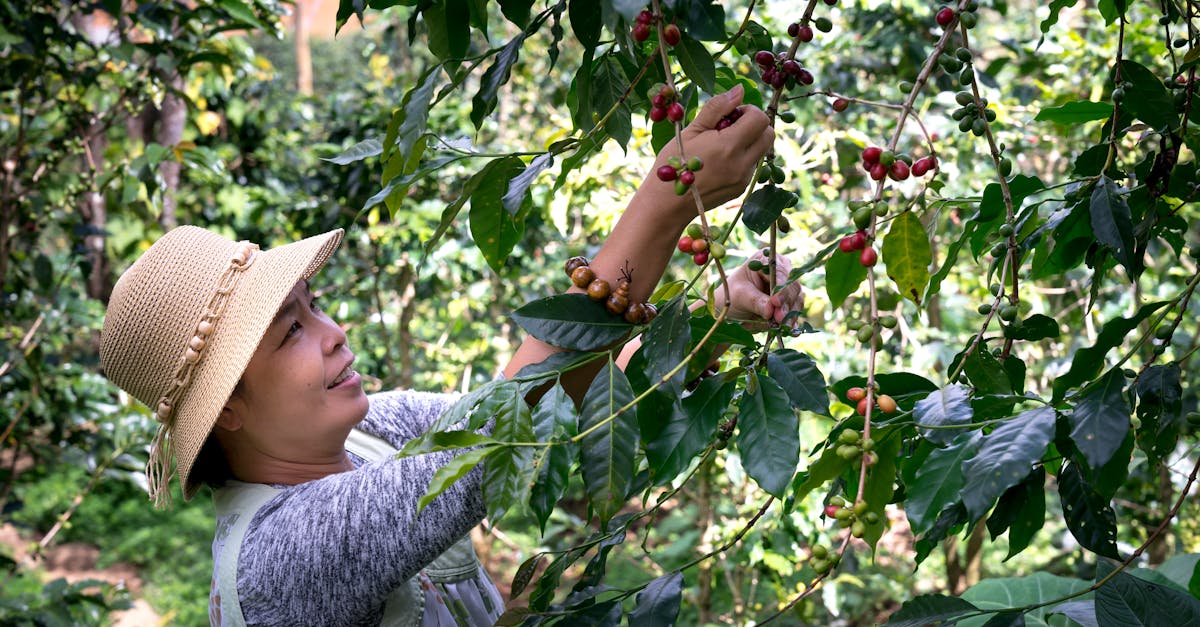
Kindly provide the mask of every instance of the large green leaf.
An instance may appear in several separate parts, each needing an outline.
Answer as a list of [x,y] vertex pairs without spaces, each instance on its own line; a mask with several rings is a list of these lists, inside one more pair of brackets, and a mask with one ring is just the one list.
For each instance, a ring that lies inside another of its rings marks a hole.
[[974,457],[963,463],[962,470],[967,479],[960,494],[971,521],[980,518],[1004,492],[1027,476],[1035,463],[1041,459],[1054,435],[1056,416],[1053,407],[1043,406],[1025,412],[1004,422],[984,437],[982,444]]
[[1100,181],[1094,186],[1089,207],[1092,228],[1098,241],[1110,249],[1113,255],[1133,278],[1140,275],[1142,268],[1141,259],[1136,255],[1132,219],[1129,205],[1121,191],[1113,180],[1102,174]]
[[1154,72],[1139,63],[1125,59],[1121,63],[1121,77],[1123,81],[1132,83],[1132,87],[1126,88],[1126,96],[1122,101],[1122,108],[1129,110],[1139,119],[1158,130],[1177,126],[1180,120],[1170,92]]
[[1151,464],[1155,464],[1174,450],[1182,428],[1182,402],[1181,369],[1178,363],[1170,363],[1151,366],[1137,378],[1137,391],[1138,399],[1137,414],[1142,423],[1137,435],[1138,446],[1146,453]]
[[603,117],[615,106],[615,111],[605,119],[604,130],[624,149],[632,136],[631,110],[628,103],[623,97],[630,82],[621,64],[614,55],[608,54],[599,59],[591,75],[591,110]]
[[[437,246],[442,237],[454,223],[462,208],[471,197],[480,184],[485,180],[494,176],[496,171],[508,169],[507,158],[500,157],[490,161],[466,181],[459,196],[443,209],[438,225],[431,236],[424,242],[422,263]],[[370,202],[364,208],[371,206]]]
[[939,269],[930,277],[930,281],[926,291],[926,298],[931,298],[940,292],[941,284],[955,267],[959,255],[964,245],[968,243],[974,231],[978,229],[978,223],[968,221],[963,224],[962,231],[957,233],[956,238],[950,245],[946,252],[946,257]]
[[477,130],[481,127],[483,121],[494,109],[497,103],[497,95],[499,90],[509,79],[512,68],[519,58],[520,52],[528,34],[523,31],[513,38],[500,50],[492,64],[484,73],[479,82],[479,88],[472,100],[471,120]]
[[545,298],[528,303],[511,314],[514,321],[524,330],[534,337],[555,346],[572,350],[591,351],[609,347],[622,339],[629,333],[632,326],[619,317],[611,314],[602,306],[583,294],[569,293]]
[[833,252],[826,263],[825,270],[826,291],[830,302],[830,307],[835,309],[841,306],[847,297],[854,293],[866,278],[868,270],[861,264],[858,253],[844,253],[840,249]]
[[1005,336],[1016,340],[1035,341],[1050,338],[1056,338],[1060,336],[1061,332],[1058,321],[1043,314],[1034,314],[1023,320],[1019,327],[1010,326],[1005,329]]
[[577,40],[586,48],[595,48],[599,43],[603,24],[602,17],[601,3],[593,0],[571,0],[568,7],[568,15],[572,30]]
[[[570,467],[577,454],[577,445],[569,444],[541,447],[535,451],[532,461],[535,475],[530,491],[529,504],[544,534],[546,523],[556,504],[565,492],[569,479]],[[574,402],[557,382],[539,401],[532,412],[532,423],[534,434],[539,442],[564,441],[577,433],[578,418]]]
[[939,625],[963,615],[976,612],[978,608],[968,601],[959,598],[936,594],[926,594],[914,598],[904,603],[900,609],[891,615],[886,623],[887,627],[927,627],[931,625]]
[[431,478],[426,492],[418,501],[417,513],[419,513],[435,498],[473,469],[490,455],[502,447],[488,446],[467,451],[455,457],[437,470]]
[[[682,361],[687,353],[692,334],[690,323],[691,316],[682,297],[674,299],[661,309],[658,315],[642,335],[642,347],[646,360],[645,374],[649,383],[654,384],[661,380]],[[686,369],[680,369],[665,382],[665,390],[677,394],[681,391],[685,382]]]
[[[1117,574],[1096,592],[1095,603],[1098,624],[1102,627],[1146,627],[1196,625],[1200,623],[1200,600],[1186,593],[1121,572]],[[1110,574],[1114,567],[1103,560],[1098,565],[1097,576],[1098,580]]]
[[674,7],[676,17],[682,20],[681,27],[698,39],[705,41],[714,41],[726,39],[728,35],[725,29],[725,14],[723,6],[713,0],[677,0]]
[[662,627],[675,624],[680,609],[682,592],[683,576],[681,572],[675,571],[658,578],[648,584],[644,590],[637,595],[637,607],[629,613],[629,627]]
[[929,238],[921,221],[913,212],[907,211],[895,217],[887,234],[883,237],[882,252],[882,259],[886,265],[887,274],[895,283],[900,294],[919,305],[922,303],[922,293],[930,278],[929,268],[932,263],[932,249]]
[[[490,521],[500,521],[507,509],[515,504],[527,502],[530,486],[534,476],[533,459],[533,449],[527,446],[501,446],[489,456],[484,466],[483,481],[484,501]],[[492,437],[503,442],[529,443],[535,440],[530,409],[517,388],[503,388],[508,393],[499,399],[499,405]]]
[[504,159],[501,165],[492,170],[480,181],[471,194],[470,225],[473,240],[494,272],[500,273],[509,255],[524,232],[524,216],[513,216],[506,210],[502,198],[507,191],[510,180],[525,169],[525,164],[519,157],[509,156]]
[[830,415],[827,389],[824,377],[811,356],[791,349],[778,349],[767,354],[767,372],[787,393],[793,407],[798,410],[814,412],[823,415]]
[[[1002,610],[1040,604],[1068,596],[1088,587],[1090,582],[1078,579],[1058,576],[1044,572],[1037,572],[1029,576],[1021,577],[984,579],[964,592],[961,597],[983,610]],[[1044,607],[1039,607],[1025,614],[1026,624],[1032,626],[1045,627],[1049,624],[1047,615],[1052,611]],[[984,624],[986,619],[981,617],[964,620],[957,624],[961,627],[976,627]],[[1057,618],[1056,623],[1062,620]]]
[[1098,380],[1091,389],[1080,397],[1074,409],[1068,417],[1072,427],[1071,438],[1092,469],[1097,470],[1106,464],[1119,447],[1129,431],[1131,411],[1124,397],[1125,380],[1121,370],[1114,368]]
[[[876,441],[877,462],[868,470],[863,492],[863,497],[867,504],[869,513],[874,512],[878,517],[879,523],[866,525],[866,532],[862,539],[874,551],[889,522],[886,512],[887,505],[893,501],[896,481],[896,460],[900,453],[902,442],[898,427],[882,427],[870,434]],[[857,473],[854,473],[853,490],[857,490]]]
[[746,471],[764,491],[778,498],[782,498],[796,469],[800,453],[799,428],[798,416],[791,407],[787,394],[771,377],[748,371],[749,382],[739,404],[737,445]]
[[1060,473],[1058,481],[1064,516],[1069,530],[1079,543],[1088,549],[1102,556],[1119,559],[1115,541],[1117,529],[1115,515],[1107,500],[1097,492],[1086,480],[1078,465],[1074,463],[1068,463]]
[[697,85],[705,92],[711,94],[714,90],[716,68],[710,54],[703,44],[688,34],[684,32],[680,44],[675,47],[674,54],[685,74],[693,83]]
[[977,345],[973,351],[965,356],[963,366],[963,371],[977,391],[983,394],[994,394],[1001,395],[1014,393],[1014,387],[1006,371],[997,358],[982,345]]
[[987,527],[993,540],[1006,530],[1008,531],[1009,548],[1006,560],[1020,553],[1028,546],[1034,535],[1043,527],[1045,519],[1045,481],[1046,475],[1044,467],[1037,467],[1025,479],[1005,492],[1000,498],[987,521]]
[[430,51],[440,59],[460,59],[466,56],[470,43],[469,5],[466,0],[443,0],[423,9],[421,14],[425,22],[428,33],[428,43]]
[[1118,318],[1105,323],[1094,345],[1076,352],[1070,368],[1066,374],[1056,378],[1053,384],[1053,403],[1062,400],[1069,389],[1091,379],[1101,372],[1105,364],[1105,357],[1109,350],[1121,344],[1128,333],[1134,329],[1147,317],[1167,304],[1166,300],[1143,305],[1132,318]]
[[[647,459],[653,479],[657,485],[670,480],[686,469],[692,458],[707,446],[714,436],[721,417],[732,400],[736,385],[734,380],[724,375],[719,375],[703,380],[692,393],[682,399],[682,409],[674,411],[654,411],[658,419],[654,425],[648,425],[642,421]],[[656,429],[652,434],[647,429]]]
[[974,455],[982,439],[978,432],[959,434],[947,447],[934,449],[916,471],[914,480],[906,486],[906,498],[904,502],[904,510],[914,535],[920,536],[929,531],[940,512],[948,506],[959,500],[959,493],[965,481],[961,468],[963,463]]
[[1114,108],[1112,104],[1099,102],[1085,101],[1071,101],[1059,106],[1043,107],[1034,118],[1037,121],[1045,121],[1073,125],[1091,121],[1107,119],[1113,114]]
[[535,157],[526,168],[510,180],[507,189],[502,197],[502,203],[505,209],[510,215],[517,216],[525,202],[529,188],[539,175],[553,165],[555,152],[546,152]]
[[799,197],[794,193],[771,184],[767,184],[751,193],[742,207],[742,222],[750,229],[756,233],[761,234],[774,224],[785,209],[796,205]]
[[913,409],[913,416],[916,423],[921,426],[920,431],[924,438],[939,445],[948,445],[963,431],[954,427],[970,425],[973,415],[969,400],[969,391],[967,387],[959,384],[952,384],[932,392],[916,403]]
[[623,372],[611,360],[597,375],[586,393],[580,415],[580,433],[588,433],[582,439],[581,458],[582,477],[593,506],[603,525],[618,511],[626,499],[635,471],[635,459],[640,435],[634,411],[628,410],[616,413],[633,400],[633,392]]

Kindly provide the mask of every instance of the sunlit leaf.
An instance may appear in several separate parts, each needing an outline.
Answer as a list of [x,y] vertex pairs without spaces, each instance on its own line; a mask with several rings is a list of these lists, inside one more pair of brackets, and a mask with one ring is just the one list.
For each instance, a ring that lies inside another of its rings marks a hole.
[[528,303],[511,314],[514,321],[533,337],[555,346],[572,350],[585,351],[597,350],[611,345],[622,339],[629,333],[632,326],[619,317],[612,315],[584,294],[568,293],[545,298]]
[[786,393],[771,377],[750,372],[749,376],[757,380],[755,385],[751,385],[743,395],[739,405],[737,447],[747,472],[764,491],[781,499],[789,484],[799,460],[800,449],[798,416],[791,407]]
[[914,419],[919,426],[923,437],[939,445],[949,445],[962,431],[954,427],[970,425],[973,415],[969,402],[969,391],[964,385],[953,384],[932,392],[916,403],[913,409]]
[[922,303],[922,294],[930,278],[929,268],[932,262],[932,249],[924,226],[914,212],[907,211],[894,218],[882,244],[882,259],[886,266],[887,273],[896,285],[899,293],[919,305]]

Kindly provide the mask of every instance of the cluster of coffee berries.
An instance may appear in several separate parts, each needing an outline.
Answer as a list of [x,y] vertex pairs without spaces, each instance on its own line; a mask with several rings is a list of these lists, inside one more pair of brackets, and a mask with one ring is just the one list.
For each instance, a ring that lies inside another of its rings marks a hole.
[[[1007,301],[996,306],[989,302],[986,302],[978,306],[977,310],[980,315],[988,316],[994,312],[1001,320],[1014,326],[1018,326],[1022,323],[1019,318],[1019,306]],[[989,287],[989,291],[993,297],[998,299],[1002,296],[1003,289],[1000,283],[992,283]]]
[[680,195],[686,194],[697,178],[695,173],[702,169],[703,163],[699,157],[694,156],[689,158],[686,163],[677,155],[669,159],[667,164],[660,166],[656,171],[657,178],[662,182],[675,182],[675,194]]
[[768,182],[778,185],[783,183],[786,179],[786,173],[781,166],[775,162],[776,157],[771,157],[758,170],[756,180],[757,184],[764,184]]
[[840,559],[840,555],[835,552],[831,553],[827,548],[818,544],[811,547],[812,558],[809,565],[819,574],[826,574],[836,567]]
[[709,231],[712,239],[705,239],[702,227],[698,224],[693,223],[688,226],[684,235],[680,237],[677,247],[680,252],[692,256],[693,262],[697,265],[705,265],[711,258],[719,260],[724,258],[726,254],[725,247],[717,240],[721,234],[720,229],[715,226],[710,226]]
[[[635,17],[635,23],[631,30],[631,36],[633,40],[639,43],[647,41],[651,35],[656,17],[650,10],[643,10]],[[664,44],[672,47],[676,45],[680,42],[682,34],[678,26],[672,23],[664,25],[662,35]]]
[[930,155],[914,161],[909,155],[903,153],[897,154],[877,146],[869,146],[862,151],[862,166],[874,181],[882,181],[886,176],[896,181],[906,180],[911,175],[919,177],[936,170],[938,165],[936,157]]
[[589,266],[589,260],[581,256],[570,258],[566,263],[564,269],[575,286],[586,290],[587,296],[596,302],[603,302],[607,310],[614,315],[623,317],[626,322],[633,324],[649,324],[658,314],[656,306],[647,302],[631,302],[629,291],[632,277],[629,270],[623,268],[615,289],[605,280],[596,276]]
[[[853,537],[862,538],[865,534],[867,525],[879,524],[880,520],[878,513],[868,511],[868,504],[864,501],[858,501],[851,505],[840,496],[833,496],[825,508],[826,516],[833,518],[837,521],[838,526],[842,528],[849,528]],[[851,433],[857,436],[857,432],[844,430],[843,434]],[[814,558],[816,553],[814,549]]]
[[[876,323],[869,323],[857,318],[850,319],[847,323],[848,328],[855,333],[855,337],[862,344],[871,344],[877,336],[880,328],[893,329],[898,323],[898,319],[893,315],[888,314],[879,317]],[[860,414],[865,413],[865,392],[854,392],[855,397],[862,393],[862,398],[851,399],[860,405]],[[894,407],[894,401],[891,401],[891,406]],[[861,390],[861,388],[854,388],[854,390]],[[880,399],[876,398],[877,405]]]
[[657,83],[647,91],[647,97],[651,103],[651,108],[648,115],[652,121],[657,123],[667,119],[673,122],[680,122],[684,119],[686,112],[685,108],[677,99],[678,95],[675,89],[663,83]]
[[[868,398],[867,389],[860,387],[851,387],[847,392],[847,399],[856,404],[856,410],[859,415],[866,415],[868,407]],[[875,405],[879,410],[886,414],[892,414],[898,412],[898,404],[892,397],[886,394],[874,394]],[[874,329],[869,325],[865,325],[862,328]],[[844,431],[842,436],[847,437]],[[882,318],[881,317],[881,326],[886,326],[882,324]],[[864,442],[870,442],[869,438]],[[896,325],[893,321],[892,326]],[[867,448],[865,450],[871,450]]]
[[741,118],[744,113],[742,106],[739,106],[719,120],[716,125],[716,130],[723,130],[733,125],[737,120]]
[[952,7],[948,6],[942,8],[935,13],[935,20],[938,25],[943,28],[947,28],[951,26],[956,18],[961,22],[963,26],[969,29],[974,27],[977,22],[977,17],[975,13],[979,8],[979,4],[977,0],[969,0],[966,4],[962,12],[957,11]]
[[768,50],[761,50],[754,54],[754,61],[758,65],[763,83],[779,89],[791,88],[798,84],[807,85],[813,84],[814,78],[811,72],[804,68],[800,62],[793,58],[788,58],[786,53],[782,52],[777,55]]

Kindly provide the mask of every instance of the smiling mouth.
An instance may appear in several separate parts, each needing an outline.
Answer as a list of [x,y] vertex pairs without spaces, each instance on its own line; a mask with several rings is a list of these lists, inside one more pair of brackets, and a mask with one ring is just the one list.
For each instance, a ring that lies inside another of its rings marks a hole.
[[356,373],[352,368],[352,364],[348,364],[328,387],[329,388],[335,387],[343,382]]

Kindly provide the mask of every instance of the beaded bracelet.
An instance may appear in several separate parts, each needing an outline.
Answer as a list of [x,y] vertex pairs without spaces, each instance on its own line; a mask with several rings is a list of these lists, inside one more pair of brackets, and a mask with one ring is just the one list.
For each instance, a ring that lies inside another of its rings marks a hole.
[[589,266],[589,261],[586,257],[578,256],[568,260],[565,265],[565,271],[575,286],[585,290],[589,298],[598,302],[604,302],[606,309],[614,315],[621,316],[630,324],[648,324],[658,315],[656,306],[647,302],[630,302],[629,289],[632,279],[632,272],[623,267],[615,291],[609,282],[596,276]]

